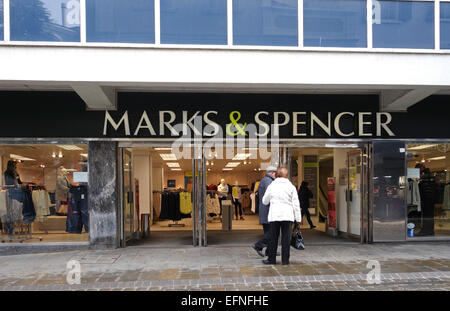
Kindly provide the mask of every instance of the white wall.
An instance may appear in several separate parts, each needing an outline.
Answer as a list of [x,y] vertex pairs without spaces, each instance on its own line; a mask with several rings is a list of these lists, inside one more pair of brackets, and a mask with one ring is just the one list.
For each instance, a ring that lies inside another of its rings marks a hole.
[[151,172],[151,160],[149,154],[133,154],[133,164],[134,178],[139,180],[139,202],[140,214],[146,213],[149,214],[151,210],[152,202],[152,195]]
[[334,86],[344,89],[361,87],[368,88],[419,86],[450,86],[450,54],[438,53],[391,52],[345,51],[279,51],[223,49],[189,49],[131,48],[24,46],[2,45],[0,49],[0,59],[5,60],[0,71],[0,81],[16,83],[38,81],[56,85],[61,82],[97,82],[103,85],[138,87],[137,86],[163,85],[183,87],[216,85],[219,89],[245,86],[249,89],[269,90],[274,89],[290,89],[296,91],[301,87],[311,89]]

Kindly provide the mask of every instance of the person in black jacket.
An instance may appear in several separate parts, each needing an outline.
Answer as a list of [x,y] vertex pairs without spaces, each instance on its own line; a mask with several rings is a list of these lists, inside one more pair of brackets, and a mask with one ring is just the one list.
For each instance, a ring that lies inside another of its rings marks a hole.
[[309,183],[305,181],[303,181],[299,189],[298,195],[300,203],[301,211],[301,216],[306,215],[307,219],[308,222],[312,230],[316,227],[313,223],[311,219],[311,216],[309,210],[310,205],[309,201],[312,197],[313,199],[313,194],[309,189],[308,187]]

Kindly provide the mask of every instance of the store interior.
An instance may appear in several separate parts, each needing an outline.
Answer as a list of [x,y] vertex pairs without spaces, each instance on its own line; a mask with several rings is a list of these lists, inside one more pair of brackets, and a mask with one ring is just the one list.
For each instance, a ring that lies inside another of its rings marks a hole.
[[[310,212],[313,229],[304,216],[301,226],[303,233],[327,244],[341,238],[342,232],[347,233],[344,240],[354,242],[360,237],[360,199],[355,199],[361,195],[360,178],[361,155],[359,148],[291,148],[292,161],[290,169],[293,182],[298,189],[302,181],[307,181],[314,195],[310,202]],[[245,148],[240,150],[235,149],[231,156],[217,153],[213,150],[206,153],[206,198],[208,240],[210,245],[215,241],[229,242],[245,241],[252,236],[258,237],[262,231],[262,227],[259,223],[259,199],[258,188],[259,182],[266,173],[265,168],[272,163],[271,150],[265,150],[264,157],[258,148]],[[170,237],[191,244],[193,224],[191,199],[192,193],[192,160],[187,153],[184,158],[170,148],[125,148],[132,157],[133,174],[138,190],[136,210],[134,229],[138,231],[142,224],[142,214],[147,214],[150,219],[149,236],[144,242],[160,241],[164,244],[173,241],[162,237]],[[231,230],[225,230],[224,217],[221,213],[222,198],[231,201],[232,219]],[[333,178],[334,216],[334,223],[328,225],[326,220],[329,207],[329,177]],[[345,199],[345,192],[351,181],[354,192],[354,202],[350,205]],[[357,154],[356,161],[350,161],[352,154]],[[354,164],[349,175],[349,161]],[[218,236],[223,239],[214,239]]]
[[87,210],[87,188],[88,154],[86,145],[2,145],[0,149],[0,170],[2,174],[0,184],[0,241],[5,242],[88,242],[89,217]]
[[407,189],[408,221],[407,225],[408,229],[408,237],[412,239],[419,237],[437,237],[450,235],[450,144],[440,143],[428,143],[424,144],[407,144]]

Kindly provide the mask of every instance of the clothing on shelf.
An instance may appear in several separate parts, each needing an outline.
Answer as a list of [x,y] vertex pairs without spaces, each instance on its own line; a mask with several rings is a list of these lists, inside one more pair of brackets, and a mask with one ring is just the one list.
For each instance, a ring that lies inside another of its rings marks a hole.
[[416,210],[420,212],[421,210],[421,200],[420,195],[419,184],[416,180],[410,179],[408,184],[407,195],[407,205],[410,206],[417,206]]

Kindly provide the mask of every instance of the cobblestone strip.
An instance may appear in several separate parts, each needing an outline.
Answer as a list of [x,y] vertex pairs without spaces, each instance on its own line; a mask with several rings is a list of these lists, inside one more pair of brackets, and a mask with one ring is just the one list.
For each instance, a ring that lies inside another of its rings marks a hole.
[[[101,282],[78,284],[71,285],[67,284],[52,284],[38,285],[16,286],[1,286],[0,291],[13,291],[30,290],[51,291],[56,290],[60,291],[90,289],[108,289],[131,288],[170,288],[181,287],[188,288],[194,286],[246,286],[264,283],[270,284],[279,283],[289,283],[293,282],[300,283],[347,282],[366,281],[366,274],[343,274],[345,275],[295,276],[259,277],[239,278],[210,278],[185,280],[164,280],[116,282]],[[404,273],[391,273],[381,274],[381,278],[382,282],[390,282],[402,280],[423,280],[436,279],[450,283],[450,270],[443,272],[426,272]]]

